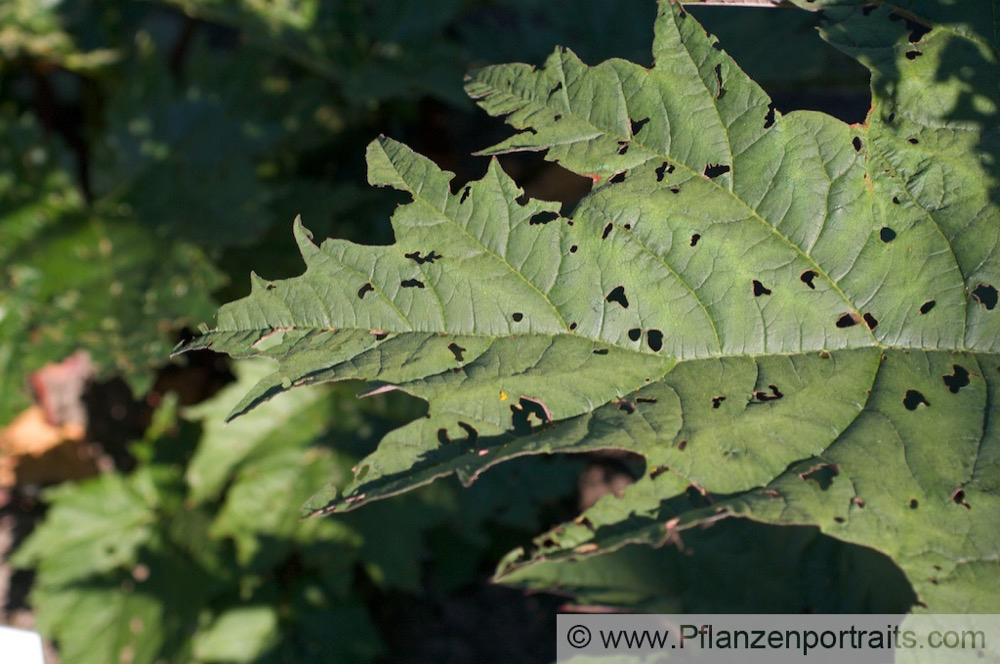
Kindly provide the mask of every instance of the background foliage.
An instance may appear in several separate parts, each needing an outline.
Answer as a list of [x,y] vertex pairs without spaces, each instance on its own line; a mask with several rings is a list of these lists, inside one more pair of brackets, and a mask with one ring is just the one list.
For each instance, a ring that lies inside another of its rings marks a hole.
[[[37,570],[30,598],[40,628],[68,662],[239,661],[548,661],[551,630],[523,617],[533,609],[549,620],[556,603],[524,604],[516,590],[495,598],[480,589],[496,561],[538,533],[578,515],[593,477],[599,494],[640,473],[641,461],[631,457],[522,458],[490,470],[468,489],[448,480],[332,518],[298,521],[299,506],[330,481],[342,485],[384,434],[425,414],[425,405],[397,393],[354,399],[366,387],[351,383],[298,389],[223,427],[222,420],[270,365],[243,361],[227,364],[201,353],[168,360],[169,348],[213,317],[217,304],[248,294],[251,269],[268,281],[295,276],[302,268],[290,221],[300,213],[314,235],[377,245],[391,244],[390,213],[403,198],[365,186],[364,146],[381,133],[390,134],[457,174],[454,192],[486,171],[486,160],[467,156],[510,135],[499,123],[474,110],[461,85],[469,68],[517,60],[540,65],[556,44],[570,47],[588,65],[617,56],[649,67],[655,3],[592,2],[583,13],[569,2],[528,0],[284,2],[194,0],[124,3],[97,0],[11,1],[0,7],[0,209],[0,422],[7,423],[31,405],[33,372],[83,349],[95,366],[86,439],[114,461],[95,478],[46,489],[47,515],[13,558],[17,566]],[[682,546],[632,546],[572,563],[509,568],[503,582],[515,587],[557,589],[575,603],[682,611],[906,611],[916,599],[907,579],[884,555],[825,536],[816,526],[780,527],[735,520],[684,533]],[[868,107],[867,72],[817,38],[818,16],[805,12],[706,8],[692,11],[774,100],[779,111],[816,107],[858,123]],[[510,155],[500,164],[528,194],[568,214],[591,184],[529,155]],[[461,613],[497,620],[507,635],[476,652]],[[682,498],[699,508],[700,495]]]

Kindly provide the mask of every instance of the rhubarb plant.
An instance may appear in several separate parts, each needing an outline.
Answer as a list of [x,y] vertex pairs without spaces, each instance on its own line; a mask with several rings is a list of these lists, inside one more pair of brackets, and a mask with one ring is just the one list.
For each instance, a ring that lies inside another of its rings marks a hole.
[[1000,610],[1000,308],[997,38],[988,2],[793,0],[804,9],[824,11],[824,38],[871,70],[872,106],[864,124],[851,125],[819,112],[782,113],[681,4],[660,0],[650,69],[617,58],[590,67],[565,48],[556,50],[540,69],[520,64],[487,67],[469,76],[466,91],[488,114],[502,117],[518,132],[483,154],[535,150],[595,184],[573,211],[527,196],[493,159],[481,180],[453,188],[452,175],[389,137],[376,139],[367,151],[369,183],[411,196],[392,216],[396,244],[367,247],[332,238],[318,245],[300,221],[293,228],[307,269],[299,278],[270,282],[255,276],[251,295],[221,307],[215,327],[182,347],[277,359],[277,368],[246,395],[233,417],[288,389],[315,382],[364,379],[377,391],[401,390],[428,402],[429,414],[385,436],[346,486],[332,486],[305,506],[310,515],[343,512],[453,474],[469,484],[490,467],[523,455],[625,450],[645,458],[645,471],[619,496],[610,496],[501,561],[497,577],[539,587],[552,581],[551,564],[599,555],[633,543],[679,543],[685,530],[730,518],[815,526],[828,536],[885,553],[914,586],[918,610],[988,612]]

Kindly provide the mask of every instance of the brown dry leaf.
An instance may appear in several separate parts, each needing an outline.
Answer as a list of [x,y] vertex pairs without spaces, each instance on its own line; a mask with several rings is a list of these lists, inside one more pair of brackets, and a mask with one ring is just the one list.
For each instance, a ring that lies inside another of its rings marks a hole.
[[50,424],[42,408],[38,406],[33,406],[24,411],[5,428],[0,431],[0,487],[7,487],[30,482],[47,482],[88,476],[96,472],[97,467],[92,457],[81,443],[84,439],[85,427],[77,422],[56,426]]

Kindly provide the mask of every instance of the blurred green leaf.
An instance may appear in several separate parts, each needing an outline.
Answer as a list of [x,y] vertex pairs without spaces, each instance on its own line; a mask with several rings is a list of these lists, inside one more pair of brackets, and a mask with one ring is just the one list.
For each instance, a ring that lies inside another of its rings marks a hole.
[[208,628],[199,631],[193,641],[193,654],[199,661],[210,662],[256,662],[260,656],[276,639],[278,634],[278,617],[274,607],[257,605],[233,608],[219,615]]
[[149,38],[140,36],[134,59],[128,64],[106,110],[106,128],[95,148],[93,185],[105,208],[126,210],[137,222],[156,232],[214,248],[253,241],[271,222],[266,209],[270,192],[257,177],[256,159],[274,138],[277,127],[261,121],[256,104],[245,102],[241,97],[261,90],[259,63],[229,59],[221,66],[206,55],[196,58],[194,79],[178,84]]
[[0,296],[0,393],[0,422],[8,419],[27,404],[27,374],[50,362],[57,362],[79,350],[87,350],[101,377],[117,373],[125,377],[136,394],[144,394],[152,384],[154,368],[164,364],[178,328],[208,320],[215,305],[210,292],[220,284],[221,276],[200,250],[182,241],[167,244],[126,218],[96,216],[89,212],[61,164],[64,157],[29,119],[0,114],[0,129],[12,140],[0,150],[0,276],[3,286]]
[[112,64],[118,57],[118,53],[111,49],[98,49],[86,52],[79,49],[72,38],[63,28],[58,11],[61,0],[6,0],[0,7],[0,71],[9,68],[9,63],[22,58],[40,60],[45,68],[56,65],[72,70],[84,72]]
[[128,479],[116,474],[110,474],[80,485],[64,485],[52,489],[45,495],[51,506],[51,514],[34,532],[29,540],[18,549],[11,562],[18,567],[37,567],[48,585],[61,585],[136,564],[139,550],[152,536],[156,519],[155,507],[135,487],[135,478]]
[[453,40],[445,38],[447,27],[463,4],[460,0],[407,0],[389,3],[358,0],[326,4],[315,0],[276,3],[251,0],[166,0],[193,16],[233,26],[264,47],[337,84],[348,103],[362,107],[388,98],[431,94],[460,105],[467,104],[455,76],[462,68],[461,51]]

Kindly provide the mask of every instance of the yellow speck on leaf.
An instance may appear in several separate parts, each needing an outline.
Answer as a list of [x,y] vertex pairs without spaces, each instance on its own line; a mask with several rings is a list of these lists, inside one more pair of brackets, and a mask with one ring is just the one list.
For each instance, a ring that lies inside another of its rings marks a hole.
[[500,394],[500,400],[503,401],[507,400],[508,396],[506,392],[501,391]]

